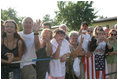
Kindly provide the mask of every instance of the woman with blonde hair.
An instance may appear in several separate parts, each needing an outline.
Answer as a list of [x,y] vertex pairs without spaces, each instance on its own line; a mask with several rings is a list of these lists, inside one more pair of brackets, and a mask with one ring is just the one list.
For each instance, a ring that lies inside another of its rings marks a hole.
[[[117,72],[117,40],[116,39],[117,35],[117,31],[113,29],[112,28],[109,32],[109,35],[108,40],[109,44],[113,47],[113,51],[111,53],[110,51],[107,57],[106,55],[106,58],[108,66],[108,73]],[[116,76],[116,74],[112,74],[112,76],[111,74],[109,78],[112,79],[116,79],[117,74]]]

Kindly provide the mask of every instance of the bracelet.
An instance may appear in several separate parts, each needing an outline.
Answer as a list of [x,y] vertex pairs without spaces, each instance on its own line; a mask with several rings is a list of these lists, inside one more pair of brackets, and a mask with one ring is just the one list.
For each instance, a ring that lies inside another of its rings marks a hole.
[[34,33],[34,35],[39,35],[39,33]]

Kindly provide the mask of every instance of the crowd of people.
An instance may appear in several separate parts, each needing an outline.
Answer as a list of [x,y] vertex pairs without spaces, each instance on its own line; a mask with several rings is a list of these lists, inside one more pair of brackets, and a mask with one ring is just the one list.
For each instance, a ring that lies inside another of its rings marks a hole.
[[[4,79],[8,79],[10,78],[10,74],[12,71],[12,78],[15,79],[116,79],[117,77],[117,25],[114,25],[113,29],[109,29],[109,28],[108,24],[106,30],[105,29],[104,31],[102,26],[96,26],[95,28],[89,27],[87,22],[83,22],[81,23],[81,27],[79,31],[72,31],[67,34],[68,29],[66,25],[61,25],[56,29],[52,31],[51,28],[51,24],[47,22],[46,22],[42,25],[40,20],[36,20],[36,24],[31,17],[27,17],[22,20],[23,31],[18,32],[18,28],[17,23],[13,20],[1,21],[1,78]],[[44,29],[40,32],[39,32],[41,27]],[[38,61],[38,59],[43,59],[45,60]],[[33,59],[37,59],[37,61],[32,61]],[[22,62],[18,62],[16,61],[21,61]],[[12,63],[16,62],[18,63]]]

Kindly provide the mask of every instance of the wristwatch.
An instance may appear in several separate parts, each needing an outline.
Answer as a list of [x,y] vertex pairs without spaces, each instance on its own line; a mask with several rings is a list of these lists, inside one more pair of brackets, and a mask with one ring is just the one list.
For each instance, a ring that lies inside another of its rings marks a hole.
[[39,33],[34,33],[34,35],[39,35]]

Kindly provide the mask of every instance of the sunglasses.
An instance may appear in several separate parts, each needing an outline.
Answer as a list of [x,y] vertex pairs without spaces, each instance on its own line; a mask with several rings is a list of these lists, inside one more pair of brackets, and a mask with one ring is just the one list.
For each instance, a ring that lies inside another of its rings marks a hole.
[[117,36],[117,34],[111,34],[111,36]]

